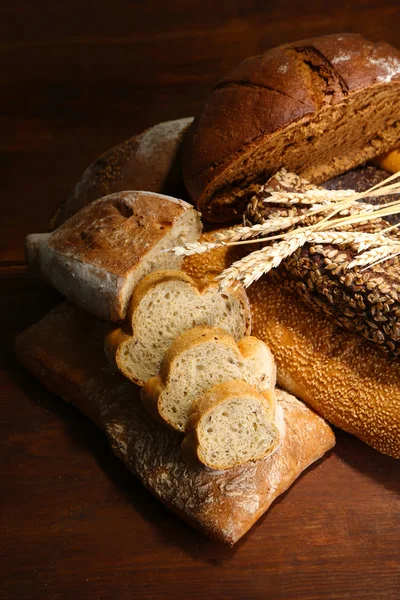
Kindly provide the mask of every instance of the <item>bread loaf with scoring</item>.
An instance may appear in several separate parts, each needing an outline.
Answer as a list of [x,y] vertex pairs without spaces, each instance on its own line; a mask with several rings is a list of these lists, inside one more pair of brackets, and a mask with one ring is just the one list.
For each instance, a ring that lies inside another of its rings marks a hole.
[[321,183],[369,160],[400,144],[400,52],[384,42],[372,43],[356,33],[327,35],[286,44],[245,60],[221,79],[203,103],[202,109],[187,133],[183,153],[183,165],[185,182],[193,200],[207,220],[218,222],[240,219],[257,185],[261,184],[282,167],[315,183]]
[[276,370],[273,356],[269,349],[263,342],[252,336],[243,337],[236,343],[234,338],[219,327],[198,326],[183,333],[174,341],[165,354],[161,366],[160,373],[145,382],[142,391],[142,401],[146,409],[154,416],[176,430],[184,432],[196,401],[211,387],[232,380],[241,380],[248,383],[260,394],[271,392],[266,399],[270,419],[274,420],[276,403],[273,393],[276,381]]
[[26,251],[28,260],[34,270],[68,298],[100,318],[112,321],[118,321],[124,319],[134,287],[145,275],[157,269],[168,267],[179,269],[182,259],[164,251],[186,241],[194,241],[200,236],[201,226],[199,214],[186,202],[170,197],[149,192],[118,192],[96,201],[83,208],[51,234],[31,234],[26,239]]
[[231,545],[238,541],[269,507],[273,501],[291,485],[304,469],[324,455],[334,444],[334,435],[326,423],[297,399],[282,391],[277,391],[278,401],[284,412],[287,431],[282,443],[274,454],[256,463],[236,468],[224,473],[217,473],[191,467],[181,458],[181,435],[167,430],[149,417],[139,401],[133,401],[139,389],[112,369],[103,351],[103,339],[108,325],[67,302],[56,307],[41,321],[18,336],[16,346],[18,356],[30,371],[43,382],[46,387],[87,414],[105,433],[113,451],[157,498],[189,523],[210,537]]

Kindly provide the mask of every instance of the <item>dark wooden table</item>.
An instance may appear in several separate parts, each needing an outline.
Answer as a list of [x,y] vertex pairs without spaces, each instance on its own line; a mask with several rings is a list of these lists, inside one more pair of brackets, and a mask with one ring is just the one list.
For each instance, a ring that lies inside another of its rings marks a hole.
[[234,549],[219,546],[196,533],[151,497],[110,452],[103,436],[87,419],[45,390],[14,359],[12,345],[16,333],[43,316],[60,297],[25,273],[23,242],[26,233],[41,231],[87,164],[107,148],[157,122],[194,114],[202,98],[219,77],[241,59],[285,41],[331,32],[357,31],[374,40],[383,39],[400,47],[400,1],[284,0],[273,3],[250,0],[211,1],[87,0],[60,2],[3,1],[0,8],[1,54],[1,115],[0,302],[2,366],[1,376],[1,567],[0,599],[93,599],[187,599],[296,600],[343,599],[394,600],[400,599],[400,463],[377,453],[351,436],[338,431],[336,448],[320,463],[308,470]]

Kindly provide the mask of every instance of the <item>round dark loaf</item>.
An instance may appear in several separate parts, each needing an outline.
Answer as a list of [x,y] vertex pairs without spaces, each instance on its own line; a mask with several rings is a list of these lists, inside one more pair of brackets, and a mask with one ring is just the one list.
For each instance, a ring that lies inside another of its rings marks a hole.
[[83,207],[93,201],[116,192],[123,191],[142,190],[165,194],[184,199],[187,197],[182,179],[180,161],[180,149],[183,136],[193,119],[189,117],[172,121],[162,122],[108,150],[93,162],[84,172],[72,190],[67,200],[63,203],[50,222],[48,230],[52,231]]
[[400,52],[386,43],[371,43],[358,34],[337,34],[286,44],[244,61],[222,79],[209,95],[186,137],[183,153],[184,180],[192,198],[208,221],[220,222],[241,217],[248,200],[247,185],[259,181],[264,183],[269,176],[283,167],[315,183],[319,183],[359,165],[398,144],[400,137]]

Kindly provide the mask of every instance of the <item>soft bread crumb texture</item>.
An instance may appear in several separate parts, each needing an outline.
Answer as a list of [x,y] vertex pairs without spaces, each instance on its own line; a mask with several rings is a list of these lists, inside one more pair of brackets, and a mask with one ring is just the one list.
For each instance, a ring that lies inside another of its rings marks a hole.
[[188,204],[177,199],[148,192],[120,192],[98,200],[82,209],[51,234],[34,234],[27,237],[26,244],[28,260],[35,270],[70,300],[104,320],[118,321],[124,319],[129,301],[134,288],[142,277],[153,270],[167,266],[179,268],[183,259],[163,250],[198,239],[201,232],[200,214]]
[[[247,381],[259,394],[275,388],[276,372],[273,356],[267,346],[261,341],[251,336],[245,337],[236,344],[234,338],[218,328],[201,326],[189,330],[178,337],[168,350],[163,361],[160,374],[146,382],[142,391],[142,399],[145,407],[153,411],[155,405],[157,413],[162,420],[174,429],[184,432],[195,403],[206,391],[216,385],[232,380]],[[271,397],[266,403],[271,419],[275,413],[275,398]]]
[[126,334],[117,338],[116,347],[114,342],[115,357],[118,367],[122,373],[133,381],[141,384],[158,373],[165,353],[172,343],[182,332],[199,325],[217,325],[238,340],[250,331],[250,313],[247,297],[243,289],[236,291],[226,290],[220,291],[217,285],[211,285],[200,290],[191,278],[178,271],[156,271],[143,279],[135,290],[129,311],[130,326],[126,328]]
[[271,419],[270,408],[264,397],[259,394],[250,386],[246,386],[239,382],[233,381],[208,390],[206,399],[213,404],[208,410],[200,411],[200,416],[193,428],[197,435],[198,444],[197,455],[201,463],[213,469],[221,470],[229,469],[247,462],[259,460],[264,457],[275,448],[279,440],[279,432]]

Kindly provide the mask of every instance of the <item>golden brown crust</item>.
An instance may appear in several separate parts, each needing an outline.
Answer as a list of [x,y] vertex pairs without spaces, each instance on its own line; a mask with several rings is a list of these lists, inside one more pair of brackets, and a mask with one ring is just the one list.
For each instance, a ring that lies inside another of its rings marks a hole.
[[158,499],[188,522],[210,537],[232,545],[251,527],[277,497],[287,489],[304,469],[317,460],[334,445],[334,434],[323,420],[290,395],[278,391],[278,400],[284,410],[288,431],[283,443],[273,455],[253,465],[234,469],[226,473],[217,474],[190,467],[182,460],[180,448],[181,436],[162,427],[150,419],[137,400],[138,389],[112,370],[103,351],[103,338],[107,325],[66,302],[56,308],[40,322],[21,334],[17,341],[17,353],[26,366],[50,389],[88,414],[105,432],[113,450],[127,466]]
[[400,171],[400,149],[395,149],[378,157],[374,162],[378,167],[390,173],[395,173]]
[[[172,238],[168,237],[183,229],[191,240],[196,239],[200,233],[201,227],[199,216],[188,203],[163,195],[141,191],[116,193],[96,201],[85,207],[51,234],[30,234],[26,240],[27,258],[33,269],[71,300],[104,320],[119,321],[125,317],[126,309],[134,283],[151,259],[151,255]],[[179,267],[181,260],[174,258],[175,267]]]

